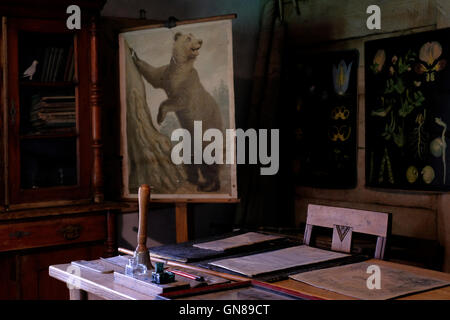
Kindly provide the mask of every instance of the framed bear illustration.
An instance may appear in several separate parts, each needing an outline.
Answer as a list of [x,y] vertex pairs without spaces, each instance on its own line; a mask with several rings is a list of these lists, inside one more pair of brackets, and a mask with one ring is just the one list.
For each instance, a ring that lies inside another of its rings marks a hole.
[[369,41],[365,43],[366,139],[366,185],[371,187],[407,190],[441,191],[450,190],[449,157],[447,148],[448,130],[447,126],[450,125],[450,69],[448,64],[450,57],[449,29],[412,34],[399,37]]
[[232,19],[235,15],[177,22],[175,27],[169,28],[162,24],[124,30],[119,35],[119,51],[121,114],[121,152],[123,157],[122,170],[123,184],[122,197],[127,198],[136,198],[139,186],[143,184],[149,184],[152,190],[151,199],[237,199],[236,170],[235,161],[225,161],[235,159],[234,148],[227,148],[227,132],[235,129],[234,104],[232,37]]

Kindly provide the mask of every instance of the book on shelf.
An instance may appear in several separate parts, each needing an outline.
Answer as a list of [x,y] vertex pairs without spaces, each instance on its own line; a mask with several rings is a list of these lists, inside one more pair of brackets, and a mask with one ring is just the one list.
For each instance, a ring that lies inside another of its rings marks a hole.
[[43,81],[46,82],[48,82],[50,77],[50,72],[51,74],[52,67],[54,60],[56,49],[57,48],[50,48],[50,49],[48,61],[46,68],[44,72],[44,77]]
[[76,125],[76,105],[75,96],[49,96],[41,97],[35,94],[32,98],[32,105],[30,111],[30,124],[34,131],[37,131],[41,133],[50,131],[54,132],[55,129],[62,128],[74,128]]
[[69,69],[67,81],[74,81],[75,75],[75,62],[74,55],[72,55],[72,60],[71,58]]
[[74,79],[69,78],[69,73],[72,71],[70,70],[73,62],[74,56],[74,48],[72,44],[69,48],[66,59],[66,62],[63,75],[63,81],[70,81]]
[[76,113],[73,111],[60,112],[54,113],[56,112],[40,111],[36,111],[31,113],[30,117],[31,121],[40,119],[44,120],[61,119],[70,119],[74,120],[75,118]]
[[72,44],[71,46],[62,48],[52,47],[48,47],[43,49],[42,58],[43,59],[42,68],[40,71],[39,80],[42,82],[49,82],[64,81],[66,82],[73,81],[74,75],[74,64],[75,66],[74,57],[74,48]]
[[39,99],[42,101],[54,101],[56,100],[61,101],[71,101],[75,102],[75,96],[50,96],[40,97],[39,95]]
[[51,82],[55,82],[56,80],[56,75],[60,64],[62,52],[60,52],[64,49],[60,48],[56,48],[55,57],[54,62],[52,67],[50,76],[49,77],[49,81]]
[[50,48],[45,48],[44,53],[42,67],[41,66],[40,80],[41,82],[44,81],[46,73],[46,70],[49,62]]
[[31,110],[31,114],[38,112],[53,112],[51,113],[60,112],[58,113],[65,112],[70,112],[74,111],[74,107],[68,104],[52,104],[48,105],[44,103],[36,106]]

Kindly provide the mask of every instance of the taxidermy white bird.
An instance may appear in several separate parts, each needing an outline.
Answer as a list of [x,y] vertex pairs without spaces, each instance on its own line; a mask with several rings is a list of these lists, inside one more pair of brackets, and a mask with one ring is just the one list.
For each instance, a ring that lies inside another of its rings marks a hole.
[[38,61],[36,60],[34,60],[29,68],[26,69],[23,74],[23,77],[29,77],[29,78],[31,81],[34,74],[36,71],[36,67],[38,63]]

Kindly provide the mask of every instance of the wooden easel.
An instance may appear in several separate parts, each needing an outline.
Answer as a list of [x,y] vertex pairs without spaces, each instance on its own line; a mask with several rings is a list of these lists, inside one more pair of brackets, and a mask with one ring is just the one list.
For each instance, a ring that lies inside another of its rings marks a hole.
[[[189,226],[192,230],[192,223],[190,223],[192,216],[188,204],[193,203],[238,203],[241,201],[236,198],[186,198],[173,198],[169,199],[150,199],[150,204],[166,203],[168,204],[173,203],[175,207],[176,227],[176,243],[185,242],[189,240]],[[204,22],[235,19],[238,16],[235,14],[229,14],[227,15],[217,16],[188,20],[180,21],[174,17],[169,17],[168,21],[153,24],[151,25],[138,26],[130,28],[124,28],[120,30],[121,33],[133,31],[144,30],[155,28],[172,28],[176,26]],[[125,186],[125,190],[128,190],[128,172],[127,161],[124,161],[122,171],[123,181],[126,181]],[[122,141],[121,152],[126,159],[128,157],[126,152],[127,148]],[[126,128],[126,114],[121,116],[122,128]],[[122,196],[129,201],[130,195],[131,194],[126,194]],[[123,77],[121,79],[121,88],[124,88]],[[234,119],[234,104],[232,110],[233,113],[231,117]],[[126,136],[122,133],[122,139]]]
[[233,198],[227,199],[228,198],[220,199],[210,199],[206,198],[204,199],[151,199],[150,202],[153,203],[173,203],[175,207],[176,234],[176,242],[178,243],[185,242],[189,240],[189,227],[192,226],[192,221],[193,215],[188,205],[194,203],[234,203],[239,203],[241,200]]

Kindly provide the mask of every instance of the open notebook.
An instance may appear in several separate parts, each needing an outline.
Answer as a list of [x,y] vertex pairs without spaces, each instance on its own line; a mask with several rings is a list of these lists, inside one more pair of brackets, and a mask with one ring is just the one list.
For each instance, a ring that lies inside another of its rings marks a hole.
[[283,237],[273,235],[269,235],[253,232],[249,232],[239,235],[218,240],[200,243],[194,244],[193,246],[198,248],[216,251],[225,251],[225,250],[264,242],[282,238]]
[[245,256],[220,260],[209,263],[212,265],[219,267],[251,277],[263,274],[312,264],[341,258],[349,256],[348,254],[335,252],[316,248],[304,245],[300,245],[283,249]]

